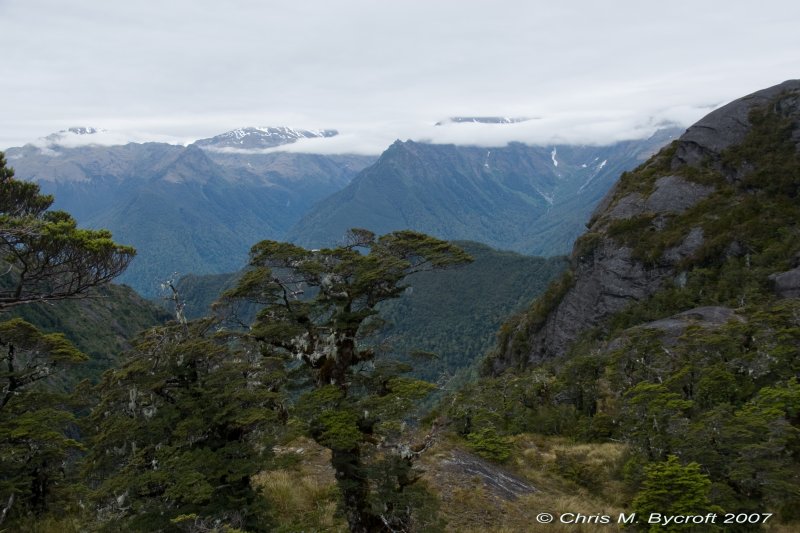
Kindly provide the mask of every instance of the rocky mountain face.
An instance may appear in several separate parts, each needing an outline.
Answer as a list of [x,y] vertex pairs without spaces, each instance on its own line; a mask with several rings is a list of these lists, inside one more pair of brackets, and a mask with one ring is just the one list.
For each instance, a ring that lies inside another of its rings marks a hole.
[[393,143],[375,164],[363,170],[348,186],[319,203],[291,228],[287,235],[290,240],[309,247],[329,246],[339,242],[349,227],[363,227],[379,233],[408,228],[450,240],[475,240],[497,248],[535,255],[554,255],[568,253],[573,241],[582,231],[591,211],[622,171],[633,168],[678,134],[678,129],[660,131],[647,140],[622,142],[607,146],[584,146],[564,145],[541,147],[513,143],[502,148],[427,144],[409,141]]
[[[735,309],[775,299],[796,297],[800,292],[800,237],[797,226],[798,177],[800,144],[800,81],[792,80],[737,100],[707,115],[675,141],[633,172],[624,173],[598,206],[588,225],[588,231],[574,244],[569,272],[524,314],[505,324],[498,347],[487,366],[495,374],[509,367],[524,367],[567,354],[578,338],[607,339],[611,348],[619,345],[608,339],[635,337],[645,330],[661,331],[667,344],[680,337],[688,327],[714,327],[732,320],[747,321],[747,313]],[[624,331],[624,326],[639,328]]]
[[[237,136],[233,132],[185,147],[159,143],[130,144],[119,146],[90,145],[69,147],[58,144],[58,137],[45,147],[31,145],[9,149],[5,154],[17,177],[38,182],[44,192],[56,196],[54,208],[68,211],[84,226],[110,229],[117,241],[136,246],[138,254],[131,267],[120,279],[146,296],[156,295],[160,283],[175,273],[213,273],[237,270],[245,263],[247,252],[253,243],[265,238],[281,239],[291,225],[317,201],[345,186],[358,171],[374,161],[373,157],[343,155],[337,156],[285,153],[236,153],[215,150]],[[292,141],[313,133],[277,128],[248,132],[239,139],[247,146]],[[72,137],[81,131],[63,133]]]

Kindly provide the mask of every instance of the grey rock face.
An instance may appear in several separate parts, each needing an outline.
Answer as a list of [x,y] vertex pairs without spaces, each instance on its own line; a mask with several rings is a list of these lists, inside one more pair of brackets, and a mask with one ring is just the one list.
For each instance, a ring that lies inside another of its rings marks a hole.
[[696,308],[662,319],[637,326],[626,330],[618,337],[609,342],[604,348],[609,352],[624,346],[625,340],[641,335],[645,330],[657,330],[664,347],[671,347],[677,345],[680,338],[689,326],[696,326],[706,329],[717,328],[733,320],[744,322],[743,318],[727,307],[717,306],[708,306]]
[[647,198],[644,210],[657,213],[681,213],[708,196],[714,191],[713,187],[691,182],[677,176],[670,175],[659,178],[656,182],[656,190]]
[[692,254],[702,246],[704,239],[704,230],[700,227],[693,227],[690,231],[681,244],[676,247],[666,250],[663,256],[663,258],[673,264],[675,264]]
[[705,328],[716,328],[732,320],[744,321],[743,317],[737,316],[731,308],[716,306],[709,306],[691,309],[668,318],[647,323],[632,329],[654,329],[663,332],[662,342],[667,346],[675,345],[688,326],[693,325]]
[[708,196],[714,191],[713,187],[687,181],[686,179],[672,175],[659,178],[656,182],[655,190],[646,198],[638,193],[631,193],[619,199],[613,206],[606,216],[611,219],[625,219],[646,213],[667,214],[679,214]]
[[796,298],[800,297],[800,267],[785,272],[771,275],[770,280],[774,283],[773,288],[776,294],[782,298]]
[[[712,112],[689,128],[681,138],[678,149],[672,163],[673,169],[683,165],[697,166],[707,157],[717,158],[722,151],[743,141],[750,128],[749,113],[754,107],[764,105],[783,92],[800,89],[800,80],[790,80],[778,85],[757,92],[734,101]],[[783,104],[786,109],[782,110],[787,115],[797,110],[798,103],[795,98],[794,103],[788,102]]]
[[615,203],[613,207],[606,215],[608,218],[616,220],[622,219],[626,219],[643,214],[646,200],[640,193],[631,193],[621,198]]
[[[700,248],[705,240],[702,228],[694,227],[679,245],[666,251],[662,258],[662,264],[655,268],[649,268],[632,257],[632,249],[620,245],[612,239],[604,238],[586,263],[579,262],[575,268],[575,284],[547,319],[543,328],[533,336],[529,361],[533,363],[564,353],[570,344],[581,332],[598,325],[604,319],[622,310],[632,302],[644,299],[659,289],[667,279],[674,277],[674,265]],[[711,194],[715,188],[687,181],[679,176],[669,175],[657,179],[653,192],[647,198],[638,193],[628,194],[615,202],[609,201],[606,205],[606,212],[598,214],[598,219],[590,230],[601,232],[608,221],[624,219],[648,213],[661,214],[679,214]],[[656,228],[660,219],[656,219]]]
[[604,239],[586,263],[578,265],[575,272],[576,283],[567,293],[556,309],[549,315],[545,324],[532,338],[529,362],[535,363],[564,353],[572,341],[583,331],[599,324],[602,319],[623,309],[631,303],[643,299],[659,288],[669,269],[646,269],[642,263],[632,258],[631,249],[624,247],[609,239]]

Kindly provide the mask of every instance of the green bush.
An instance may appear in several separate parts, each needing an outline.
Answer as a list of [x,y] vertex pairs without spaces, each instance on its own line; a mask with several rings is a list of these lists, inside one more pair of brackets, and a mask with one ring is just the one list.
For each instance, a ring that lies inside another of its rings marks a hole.
[[488,427],[482,429],[475,433],[468,434],[466,438],[469,446],[475,453],[489,460],[501,463],[507,461],[511,454],[511,444],[508,438],[498,435],[494,428]]

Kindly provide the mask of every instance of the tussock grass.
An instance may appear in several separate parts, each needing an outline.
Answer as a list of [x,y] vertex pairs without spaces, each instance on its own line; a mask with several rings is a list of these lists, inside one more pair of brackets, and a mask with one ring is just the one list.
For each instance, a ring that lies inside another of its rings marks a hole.
[[287,470],[265,471],[254,478],[254,484],[260,488],[270,507],[274,522],[281,525],[279,531],[305,531],[332,532],[347,531],[342,519],[337,514],[337,499],[338,493],[334,485],[322,483],[316,477]]
[[300,438],[277,450],[278,456],[297,457],[298,461],[284,461],[294,466],[265,471],[253,477],[253,485],[260,488],[270,508],[273,523],[277,525],[276,532],[347,532],[346,520],[338,511],[339,493],[329,461],[329,452],[308,439]]

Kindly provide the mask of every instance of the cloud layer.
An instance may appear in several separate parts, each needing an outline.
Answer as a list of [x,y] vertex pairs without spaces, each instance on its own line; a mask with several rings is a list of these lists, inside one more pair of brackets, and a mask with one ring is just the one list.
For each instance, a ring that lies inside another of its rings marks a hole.
[[[244,126],[259,124],[340,130],[338,138],[298,142],[292,149],[377,153],[395,138],[500,145],[510,140],[537,143],[565,141],[596,143],[646,135],[658,122],[672,121],[687,125],[714,107],[740,96],[800,74],[800,38],[796,31],[800,5],[791,1],[763,0],[755,10],[750,2],[672,0],[668,5],[626,0],[609,4],[586,0],[563,3],[502,0],[376,2],[364,0],[284,2],[235,1],[105,2],[101,0],[0,0],[0,47],[4,52],[4,83],[0,85],[0,148],[22,144],[74,125],[98,126],[129,140],[170,140],[183,143]],[[437,120],[459,115],[542,117],[519,125],[433,125]]]

